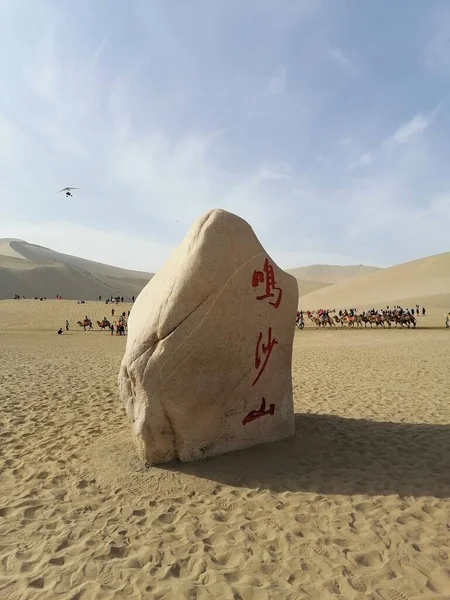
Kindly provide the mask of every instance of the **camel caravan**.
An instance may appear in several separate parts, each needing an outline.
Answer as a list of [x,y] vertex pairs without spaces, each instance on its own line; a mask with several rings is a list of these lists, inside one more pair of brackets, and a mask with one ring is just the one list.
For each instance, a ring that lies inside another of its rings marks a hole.
[[[117,322],[111,323],[105,316],[102,321],[97,320],[96,322],[99,329],[104,331],[109,330],[113,336],[114,334],[119,335],[125,335],[127,327],[126,317],[126,313],[123,313],[119,318]],[[86,316],[83,321],[77,321],[78,325],[83,328],[84,331],[89,330],[93,330],[92,320]]]
[[[417,321],[414,315],[414,309],[402,309],[400,306],[393,309],[379,310],[374,309],[357,314],[356,309],[344,310],[340,310],[338,315],[335,309],[331,310],[320,309],[317,311],[307,311],[306,315],[318,328],[327,326],[336,328],[339,323],[342,327],[367,327],[367,325],[385,328],[386,326],[390,329],[393,324],[396,328],[399,324],[401,328],[416,327]],[[425,316],[425,310],[423,307],[421,315]]]

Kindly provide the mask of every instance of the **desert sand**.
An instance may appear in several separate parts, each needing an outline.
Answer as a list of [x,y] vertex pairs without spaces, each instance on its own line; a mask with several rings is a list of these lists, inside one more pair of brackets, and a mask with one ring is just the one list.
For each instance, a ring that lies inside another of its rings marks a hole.
[[[437,312],[419,320],[417,330],[317,330],[309,328],[295,333],[293,369],[296,427],[293,438],[198,462],[145,468],[136,457],[125,412],[118,395],[117,375],[126,340],[98,330],[82,332],[74,323],[86,314],[94,321],[110,315],[111,304],[21,300],[0,302],[0,341],[0,598],[10,600],[167,599],[283,599],[318,598],[410,600],[450,598],[450,390],[449,386],[450,336]],[[68,318],[71,330],[59,337],[55,332]],[[129,305],[117,305],[116,311],[128,310]]]

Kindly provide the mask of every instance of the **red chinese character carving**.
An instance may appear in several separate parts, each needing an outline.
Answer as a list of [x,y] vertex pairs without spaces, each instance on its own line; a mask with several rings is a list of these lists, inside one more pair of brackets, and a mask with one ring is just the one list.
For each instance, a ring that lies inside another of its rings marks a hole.
[[266,410],[266,402],[263,396],[260,408],[258,410],[254,410],[250,411],[242,421],[242,425],[245,425],[256,419],[266,415],[274,415],[275,409],[275,404],[270,404],[269,409]]
[[277,309],[280,304],[282,297],[282,289],[276,286],[276,284],[273,267],[266,257],[264,264],[263,271],[254,271],[252,279],[252,285],[254,288],[259,286],[260,283],[265,283],[265,294],[256,297],[259,301],[268,298],[275,298],[274,289],[278,292],[277,298],[275,302],[268,302]]
[[279,342],[274,338],[272,340],[272,330],[269,326],[268,333],[268,341],[267,345],[262,344],[262,352],[265,356],[264,361],[261,367],[260,346],[262,340],[263,334],[260,332],[256,348],[255,355],[255,368],[260,369],[252,385],[253,387],[259,379],[263,372],[266,366],[274,345]]

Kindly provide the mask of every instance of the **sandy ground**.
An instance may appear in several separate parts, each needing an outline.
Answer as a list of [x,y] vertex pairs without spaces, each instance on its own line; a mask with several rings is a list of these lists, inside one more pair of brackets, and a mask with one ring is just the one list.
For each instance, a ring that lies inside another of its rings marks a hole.
[[118,396],[116,377],[126,340],[100,331],[74,331],[57,337],[55,331],[68,318],[71,324],[87,315],[94,320],[110,315],[111,306],[62,302],[0,302],[0,596],[1,600],[174,599],[250,600],[320,598],[406,600],[450,598],[450,330],[444,330],[439,313],[413,330],[317,330],[310,328],[296,332],[293,371],[297,430],[292,439],[190,464],[144,469],[136,459],[124,411]]

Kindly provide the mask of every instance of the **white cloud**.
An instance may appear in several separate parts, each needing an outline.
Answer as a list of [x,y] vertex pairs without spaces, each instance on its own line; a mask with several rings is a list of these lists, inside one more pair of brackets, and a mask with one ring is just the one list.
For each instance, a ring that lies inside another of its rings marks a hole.
[[373,161],[373,156],[370,152],[366,152],[361,155],[357,160],[351,162],[348,166],[349,170],[354,170],[368,165],[372,163]]
[[276,70],[274,74],[270,77],[268,86],[270,93],[275,94],[275,95],[284,93],[286,91],[287,75],[287,68],[283,65]]
[[388,154],[398,150],[399,146],[403,146],[405,147],[412,144],[422,138],[426,131],[430,127],[440,110],[439,106],[435,107],[429,114],[417,113],[407,122],[399,126],[393,134],[384,140],[379,149],[382,150]]
[[372,164],[379,155],[382,150],[389,154],[399,146],[406,146],[421,137],[431,124],[436,115],[441,108],[437,107],[431,112],[425,115],[418,113],[412,117],[409,121],[399,126],[394,133],[383,141],[377,149],[371,152],[367,151],[362,154],[355,160],[348,164],[348,170],[352,171]]
[[360,70],[344,52],[341,48],[335,47],[330,50],[330,57],[333,62],[349,74],[354,75],[359,74]]
[[392,140],[400,144],[405,144],[409,143],[422,134],[427,129],[431,122],[433,117],[432,113],[426,116],[418,113],[408,122],[400,126],[392,136]]

